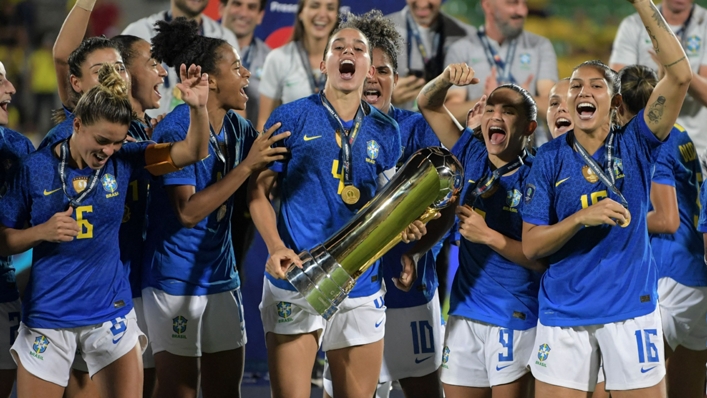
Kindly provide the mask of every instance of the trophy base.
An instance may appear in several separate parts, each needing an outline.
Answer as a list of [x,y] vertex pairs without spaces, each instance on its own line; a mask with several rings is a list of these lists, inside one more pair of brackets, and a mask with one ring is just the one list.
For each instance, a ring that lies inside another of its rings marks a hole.
[[327,321],[338,311],[338,307],[348,295],[356,282],[327,251],[324,246],[320,245],[309,251],[304,251],[299,255],[304,267],[292,266],[286,273],[287,279],[312,307],[318,313]]

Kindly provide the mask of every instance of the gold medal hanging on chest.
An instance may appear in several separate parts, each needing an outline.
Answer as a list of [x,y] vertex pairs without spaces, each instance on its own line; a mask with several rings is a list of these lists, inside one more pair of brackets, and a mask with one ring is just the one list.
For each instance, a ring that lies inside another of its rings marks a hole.
[[585,165],[582,168],[582,174],[583,176],[588,182],[593,184],[599,181],[599,177],[595,174],[589,166]]
[[225,216],[227,212],[227,207],[224,203],[224,205],[220,206],[218,210],[217,217],[217,221],[220,222]]
[[618,222],[618,225],[623,228],[625,228],[630,224],[631,220],[631,215],[628,209],[626,209],[626,215],[627,213],[626,220],[626,221],[622,223],[623,222]]
[[357,203],[360,199],[361,194],[359,189],[352,185],[346,185],[343,189],[340,195],[345,203],[349,205],[353,205]]
[[499,184],[497,183],[496,183],[487,191],[481,194],[481,197],[485,199],[486,199],[492,196],[498,189]]

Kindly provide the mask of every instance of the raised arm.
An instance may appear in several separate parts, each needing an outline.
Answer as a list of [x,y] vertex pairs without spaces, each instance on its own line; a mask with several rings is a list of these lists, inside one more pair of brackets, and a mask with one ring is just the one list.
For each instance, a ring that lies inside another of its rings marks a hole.
[[676,120],[681,108],[692,78],[692,71],[681,44],[663,18],[660,12],[651,0],[629,0],[635,7],[652,41],[654,50],[659,63],[665,68],[665,77],[658,82],[648,102],[644,115],[644,119],[650,129],[658,139],[663,140],[668,136]]
[[418,107],[432,129],[445,147],[452,148],[461,135],[458,125],[455,122],[454,118],[444,104],[448,90],[454,85],[461,86],[465,86],[471,84],[476,84],[480,81],[474,77],[474,70],[465,63],[456,63],[446,67],[443,73],[425,85],[418,97]]
[[69,105],[70,97],[69,69],[68,60],[69,56],[81,43],[85,36],[92,10],[95,4],[96,0],[78,0],[67,16],[56,39],[53,49],[54,66],[57,79],[59,97],[63,105]]

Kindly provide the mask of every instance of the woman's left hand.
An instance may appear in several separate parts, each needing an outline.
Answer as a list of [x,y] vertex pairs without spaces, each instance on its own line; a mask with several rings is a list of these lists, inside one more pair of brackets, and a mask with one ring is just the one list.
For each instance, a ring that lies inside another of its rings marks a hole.
[[180,67],[180,74],[181,82],[176,85],[181,92],[181,97],[184,102],[191,107],[194,108],[206,107],[209,92],[208,79],[208,73],[201,74],[201,67],[192,64],[187,71],[187,66],[183,63]]
[[474,243],[483,244],[488,245],[493,233],[486,223],[484,218],[478,213],[466,205],[457,207],[456,212],[457,216],[460,220],[459,225],[459,232],[465,239]]

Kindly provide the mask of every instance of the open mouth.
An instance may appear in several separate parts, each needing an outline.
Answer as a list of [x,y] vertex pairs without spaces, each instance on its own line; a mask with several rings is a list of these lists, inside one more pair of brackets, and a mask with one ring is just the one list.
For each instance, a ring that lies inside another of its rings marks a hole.
[[563,117],[559,117],[555,122],[555,127],[557,131],[563,133],[567,131],[571,128],[572,124],[571,120],[568,119]]
[[329,24],[328,21],[313,21],[313,26],[318,29],[325,29],[328,25]]
[[248,86],[248,84],[246,84],[239,90],[241,95],[247,99],[248,99],[248,95],[247,95],[245,90]]
[[8,106],[10,102],[10,100],[8,100],[0,102],[0,109],[1,109],[5,112],[9,111],[8,110]]
[[354,74],[355,74],[355,65],[354,61],[349,59],[345,59],[340,62],[339,71],[341,76],[343,80],[348,80],[352,79]]
[[161,93],[159,92],[159,88],[162,84],[162,81],[154,86],[153,87],[153,91],[158,98],[159,99],[163,98],[162,97]]
[[596,111],[596,106],[590,103],[586,102],[581,102],[576,107],[577,114],[581,120],[587,120],[591,119],[594,115]]
[[502,127],[498,126],[489,126],[489,142],[494,145],[500,144],[506,140],[507,133]]
[[101,164],[105,163],[108,158],[108,157],[106,154],[102,153],[94,153],[94,156],[100,164]]
[[381,90],[374,88],[368,88],[363,91],[364,97],[367,103],[372,104],[376,104],[380,98],[381,94]]

